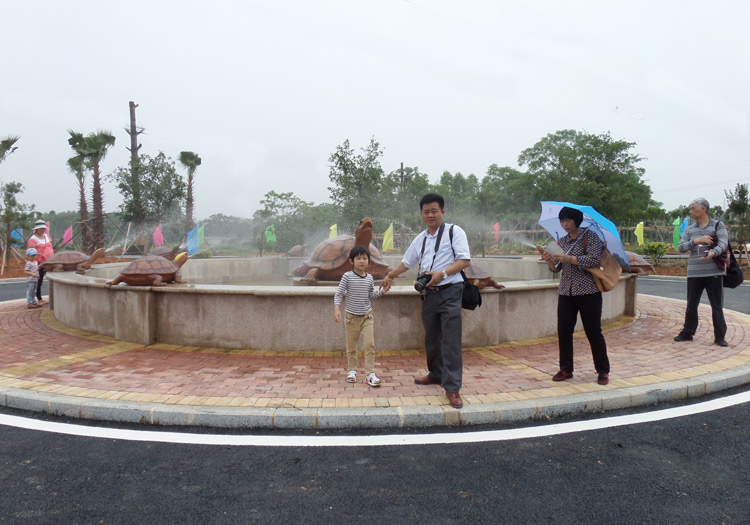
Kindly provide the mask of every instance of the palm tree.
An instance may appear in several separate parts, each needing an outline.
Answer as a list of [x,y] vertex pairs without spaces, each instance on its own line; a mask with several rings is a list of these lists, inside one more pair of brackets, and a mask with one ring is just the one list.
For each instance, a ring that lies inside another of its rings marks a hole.
[[196,153],[188,151],[180,151],[179,161],[188,171],[188,173],[186,207],[186,231],[190,230],[194,227],[193,214],[194,200],[193,193],[195,173],[197,167],[201,165],[201,158]]
[[83,160],[79,155],[68,159],[67,163],[69,169],[75,176],[78,182],[79,188],[79,210],[81,233],[81,238],[84,252],[92,253],[93,249],[92,245],[91,234],[88,221],[89,220],[85,189],[85,173]]
[[70,138],[68,142],[86,167],[92,170],[93,187],[92,191],[93,223],[93,248],[99,248],[104,246],[104,228],[103,197],[101,187],[101,179],[100,164],[106,155],[107,149],[115,143],[116,138],[109,131],[100,131],[84,136],[80,133],[69,130]]
[[17,146],[14,146],[16,142],[21,138],[17,136],[8,136],[0,141],[0,163],[4,161],[8,155],[17,149]]

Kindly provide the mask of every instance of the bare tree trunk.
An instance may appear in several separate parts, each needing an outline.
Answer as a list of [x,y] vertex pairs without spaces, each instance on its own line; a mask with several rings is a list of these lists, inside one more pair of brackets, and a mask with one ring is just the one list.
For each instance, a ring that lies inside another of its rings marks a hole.
[[89,224],[89,218],[84,185],[80,183],[80,197],[79,210],[81,234],[82,246],[82,250],[87,253],[93,253],[91,234]]
[[194,178],[193,173],[188,172],[188,177],[187,191],[186,204],[186,214],[185,225],[186,231],[190,231],[195,225],[193,219],[193,209],[194,205],[193,194]]
[[92,194],[93,216],[93,240],[94,248],[104,247],[104,229],[103,206],[103,198],[100,177],[100,168],[98,164],[95,163],[93,173],[93,187]]

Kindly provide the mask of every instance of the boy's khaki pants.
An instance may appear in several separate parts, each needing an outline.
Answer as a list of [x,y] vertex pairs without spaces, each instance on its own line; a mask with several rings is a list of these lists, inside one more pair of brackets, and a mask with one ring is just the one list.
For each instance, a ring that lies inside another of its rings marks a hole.
[[373,319],[372,310],[364,315],[357,315],[346,312],[345,316],[346,324],[346,339],[348,370],[358,370],[358,361],[357,348],[360,335],[362,333],[365,359],[365,375],[367,376],[374,372],[375,350],[373,327]]

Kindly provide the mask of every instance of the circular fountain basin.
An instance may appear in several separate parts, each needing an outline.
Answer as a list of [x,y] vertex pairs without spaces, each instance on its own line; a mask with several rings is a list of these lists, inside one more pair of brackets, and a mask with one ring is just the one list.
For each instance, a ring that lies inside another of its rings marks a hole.
[[[334,286],[293,286],[288,275],[303,259],[280,257],[260,258],[191,259],[182,267],[181,274],[188,284],[171,284],[161,287],[120,285],[111,287],[105,283],[116,276],[126,263],[96,265],[83,276],[72,272],[49,273],[51,305],[56,319],[71,327],[125,341],[148,345],[160,343],[173,345],[298,352],[339,351],[345,348],[345,329],[334,321],[333,306]],[[506,286],[504,290],[482,289],[483,305],[474,311],[463,311],[463,345],[469,347],[486,346],[556,334],[558,280],[552,279],[545,263],[529,258],[480,258],[472,260]],[[410,270],[398,286],[393,286],[388,294],[372,301],[376,345],[379,350],[407,350],[425,348],[419,295],[411,285],[417,271]],[[615,289],[604,294],[603,324],[635,315],[637,284],[634,274],[623,275]],[[395,268],[401,258],[386,256],[386,262]]]

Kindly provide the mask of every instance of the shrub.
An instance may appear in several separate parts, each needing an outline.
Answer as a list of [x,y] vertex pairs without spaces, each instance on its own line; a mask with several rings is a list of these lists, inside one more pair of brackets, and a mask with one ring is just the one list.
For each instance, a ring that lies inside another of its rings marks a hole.
[[645,244],[645,245],[642,249],[643,254],[647,256],[651,261],[654,265],[658,263],[658,259],[666,254],[669,247],[669,245],[664,243],[658,242],[650,242]]

